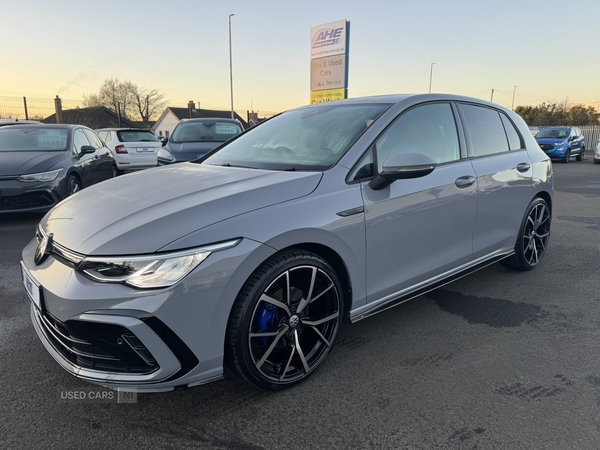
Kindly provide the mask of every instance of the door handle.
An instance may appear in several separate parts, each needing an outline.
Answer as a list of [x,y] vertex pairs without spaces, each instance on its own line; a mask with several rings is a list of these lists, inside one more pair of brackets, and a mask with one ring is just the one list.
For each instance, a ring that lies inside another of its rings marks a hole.
[[527,172],[530,168],[531,167],[529,163],[521,163],[517,165],[517,170],[520,172]]
[[458,188],[463,188],[471,186],[475,181],[475,177],[473,176],[463,176],[456,179],[455,184]]

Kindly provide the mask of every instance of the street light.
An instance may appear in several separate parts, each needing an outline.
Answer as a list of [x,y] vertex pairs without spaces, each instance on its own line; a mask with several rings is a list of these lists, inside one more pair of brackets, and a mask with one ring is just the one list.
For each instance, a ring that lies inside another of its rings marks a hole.
[[519,86],[514,86],[513,93],[511,109],[512,110],[514,111],[514,104],[516,89]]
[[230,82],[231,104],[231,119],[234,119],[234,111],[233,88],[232,65],[232,55],[231,32],[231,17],[235,15],[233,14],[229,14],[228,16],[229,32],[229,46],[230,78]]
[[432,62],[430,65],[430,69],[429,86],[429,93],[431,93],[432,79],[432,72],[433,66],[435,63],[436,62]]

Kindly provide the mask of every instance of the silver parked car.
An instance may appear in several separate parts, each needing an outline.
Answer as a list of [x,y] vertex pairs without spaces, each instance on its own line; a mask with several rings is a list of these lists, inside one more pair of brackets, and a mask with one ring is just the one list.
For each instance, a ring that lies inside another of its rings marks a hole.
[[157,154],[162,145],[153,133],[148,130],[127,128],[104,128],[96,131],[105,144],[112,152],[119,174],[130,171],[140,170],[155,167],[157,166]]
[[23,282],[32,300],[31,315],[37,334],[54,359],[72,375],[104,386],[150,392],[198,385],[222,378],[224,360],[243,378],[259,388],[275,390],[299,383],[320,367],[333,347],[341,320],[356,322],[499,260],[515,270],[530,270],[540,263],[548,247],[553,195],[552,165],[519,116],[497,105],[468,97],[433,94],[384,96],[317,104],[287,111],[251,129],[197,161],[132,174],[74,194],[48,213],[38,225],[37,235],[22,252]]

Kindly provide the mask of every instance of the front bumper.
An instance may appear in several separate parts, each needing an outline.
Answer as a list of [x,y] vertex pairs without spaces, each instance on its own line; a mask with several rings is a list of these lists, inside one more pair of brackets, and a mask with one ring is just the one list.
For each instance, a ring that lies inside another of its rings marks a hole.
[[0,213],[27,212],[45,212],[49,210],[58,203],[61,199],[54,186],[48,186],[48,183],[24,183],[14,180],[8,181],[0,181]]
[[32,301],[31,314],[34,327],[45,348],[64,370],[81,379],[110,388],[134,389],[140,392],[158,392],[203,384],[222,378],[224,345],[228,315],[235,296],[228,294],[230,278],[241,261],[261,244],[245,239],[234,248],[213,253],[183,280],[170,288],[150,290],[137,290],[124,285],[94,282],[77,272],[73,266],[56,254],[51,255],[37,267],[33,260],[38,241],[34,238],[23,251],[24,276],[30,280],[39,291],[39,307]]
[[566,157],[567,149],[563,148],[561,150],[551,149],[546,149],[542,148],[543,150],[549,157],[554,158],[562,158]]

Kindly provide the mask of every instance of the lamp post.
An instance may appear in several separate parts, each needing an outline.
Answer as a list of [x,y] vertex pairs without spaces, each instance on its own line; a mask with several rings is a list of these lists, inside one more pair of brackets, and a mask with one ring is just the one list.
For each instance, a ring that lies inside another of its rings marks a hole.
[[235,15],[233,14],[229,14],[228,16],[229,32],[229,51],[230,73],[230,83],[231,105],[231,119],[234,119],[234,111],[233,88],[232,65],[232,55],[231,32],[231,17]]
[[433,66],[435,63],[436,62],[432,62],[430,65],[430,69],[429,86],[429,93],[431,93],[432,81],[432,72]]
[[515,111],[514,110],[514,104],[516,89],[519,86],[514,86],[512,100],[511,110]]

